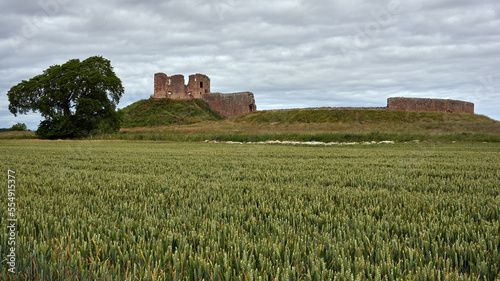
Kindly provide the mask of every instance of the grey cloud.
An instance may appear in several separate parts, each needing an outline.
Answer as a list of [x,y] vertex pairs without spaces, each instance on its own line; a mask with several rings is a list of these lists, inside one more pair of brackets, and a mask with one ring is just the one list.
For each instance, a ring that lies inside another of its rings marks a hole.
[[[50,13],[34,2],[14,2],[0,4],[0,76],[0,106],[8,105],[5,94],[11,86],[40,73],[50,65],[63,63],[69,59],[100,55],[110,59],[126,90],[119,107],[150,96],[153,90],[153,74],[160,71],[172,74],[205,73],[211,77],[213,90],[226,92],[249,90],[254,92],[259,108],[367,105],[372,106],[383,106],[388,96],[414,96],[465,99],[476,103],[476,112],[500,119],[497,108],[500,101],[499,53],[500,5],[493,0],[465,1],[396,0],[379,2],[359,0],[350,1],[304,0],[266,1],[262,0],[172,1],[90,1],[44,0],[66,2]],[[39,12],[46,13],[36,26],[38,32],[24,41],[12,41],[13,34],[21,37],[26,24]],[[0,111],[0,121],[14,119],[8,112]],[[21,42],[14,51],[13,42]]]

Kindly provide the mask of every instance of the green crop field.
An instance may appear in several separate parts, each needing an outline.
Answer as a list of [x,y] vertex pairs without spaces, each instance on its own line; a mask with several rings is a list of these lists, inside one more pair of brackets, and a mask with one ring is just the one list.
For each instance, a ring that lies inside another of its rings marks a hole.
[[[4,141],[0,142],[2,180],[4,189],[0,194],[0,248],[2,280],[459,280],[500,280],[500,145],[496,143],[406,143],[323,147],[316,146],[118,141]],[[8,170],[15,171],[16,234],[15,241],[15,274],[9,273],[6,255],[10,252],[7,205]]]

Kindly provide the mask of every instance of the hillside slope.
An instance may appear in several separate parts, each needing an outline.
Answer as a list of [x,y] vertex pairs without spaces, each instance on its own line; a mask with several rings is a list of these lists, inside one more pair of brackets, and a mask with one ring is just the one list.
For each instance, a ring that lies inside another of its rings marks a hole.
[[199,99],[189,100],[154,99],[147,99],[138,101],[122,109],[124,116],[124,121],[122,127],[126,128],[139,127],[151,127],[173,125],[183,125],[196,123],[204,121],[215,121],[224,119],[224,117],[214,111],[203,101]]
[[349,124],[390,123],[419,123],[423,122],[430,123],[451,122],[455,123],[459,122],[463,122],[500,124],[500,123],[483,115],[469,114],[454,114],[438,112],[400,111],[375,110],[332,108],[318,108],[316,109],[296,109],[274,110],[266,110],[238,116],[231,118],[232,121],[237,122],[268,123],[277,122],[285,124],[300,123],[345,123]]
[[346,132],[370,132],[374,131],[399,133],[403,132],[410,133],[429,133],[433,134],[464,133],[500,134],[500,122],[483,115],[469,114],[460,114],[437,112],[399,111],[373,110],[330,108],[312,109],[268,110],[232,117],[226,121],[241,125],[245,124],[256,127],[267,127],[310,128],[317,132],[339,131]]
[[340,108],[319,108],[311,109],[269,110],[249,113],[214,122],[202,122],[185,125],[167,125],[152,127],[121,128],[120,134],[112,138],[127,139],[140,139],[183,141],[199,141],[208,140],[247,141],[292,140],[307,141],[311,140],[328,142],[333,141],[345,142],[354,141],[377,141],[384,140],[407,141],[415,140],[428,141],[462,141],[485,142],[500,142],[500,122],[481,115],[432,112],[414,112]]

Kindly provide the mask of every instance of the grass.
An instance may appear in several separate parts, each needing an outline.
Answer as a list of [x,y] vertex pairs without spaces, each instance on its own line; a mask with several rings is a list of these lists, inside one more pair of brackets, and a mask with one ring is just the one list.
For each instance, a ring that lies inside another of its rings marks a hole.
[[337,109],[296,109],[288,110],[260,111],[230,118],[215,122],[202,122],[198,124],[148,127],[123,128],[119,134],[101,137],[111,139],[124,139],[184,141],[220,140],[243,141],[292,140],[306,141],[313,140],[326,142],[335,141],[369,141],[390,140],[403,142],[412,140],[445,141],[500,142],[500,122],[481,115],[440,113],[434,112],[414,112],[371,110]]
[[276,110],[260,111],[250,114],[234,117],[233,120],[237,122],[266,123],[278,122],[283,124],[298,123],[345,123],[349,124],[386,123],[396,124],[403,123],[425,123],[448,122],[484,122],[492,120],[482,115],[464,114],[450,114],[437,112],[393,111],[379,110],[347,109],[336,108],[330,109],[317,108],[319,109],[304,109]]
[[224,119],[221,115],[214,111],[203,101],[199,99],[191,100],[152,99],[141,100],[130,105],[122,109],[124,116],[124,122],[122,126],[125,128],[136,127],[150,127],[164,125],[177,125],[197,123],[203,121],[210,121]]
[[[15,170],[18,227],[16,240],[17,274],[9,277],[5,264],[1,265],[0,280],[301,280],[498,280],[500,259],[500,189],[499,144],[467,143],[432,143],[337,147],[302,147],[282,145],[244,145],[126,141],[0,141],[0,171]],[[4,257],[7,250],[8,232],[0,231],[0,252]],[[8,204],[0,204],[0,224],[5,225]]]
[[335,109],[326,109],[306,110],[297,109],[293,110],[262,111],[235,117],[230,120],[237,123],[260,125],[265,128],[271,125],[276,127],[281,126],[293,128],[299,130],[310,129],[316,131],[321,131],[330,130],[346,132],[346,131],[355,132],[379,131],[384,132],[414,132],[436,133],[459,132],[500,134],[500,122],[491,119],[483,115],[463,114],[454,114],[434,112],[418,112],[371,110]]
[[436,142],[449,142],[453,141],[466,142],[500,142],[500,137],[488,134],[458,133],[433,135],[429,134],[395,133],[382,133],[378,132],[360,133],[281,133],[265,134],[259,133],[253,134],[231,133],[188,133],[190,134],[180,133],[171,134],[152,132],[122,132],[117,134],[97,136],[93,139],[100,140],[140,140],[163,141],[184,142],[219,141],[256,142],[274,140],[303,141],[334,142],[364,142],[390,140],[398,142],[409,142],[414,140]]
[[38,138],[35,133],[35,131],[7,131],[5,132],[0,132],[0,139],[36,139]]

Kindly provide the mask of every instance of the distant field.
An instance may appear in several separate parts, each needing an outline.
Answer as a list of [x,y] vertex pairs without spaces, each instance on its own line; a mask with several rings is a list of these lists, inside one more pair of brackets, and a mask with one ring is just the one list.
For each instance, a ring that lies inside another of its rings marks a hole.
[[[16,250],[17,256],[17,280],[185,280],[440,280],[457,280],[461,279],[498,280],[500,275],[500,145],[492,143],[390,144],[319,147],[280,145],[220,144],[111,141],[50,141],[0,140],[2,180],[7,184],[7,169],[15,170],[18,225]],[[0,252],[6,257],[8,233],[5,227],[0,233]],[[0,224],[6,225],[7,199],[4,191],[0,212]],[[10,280],[2,262],[1,280]]]

